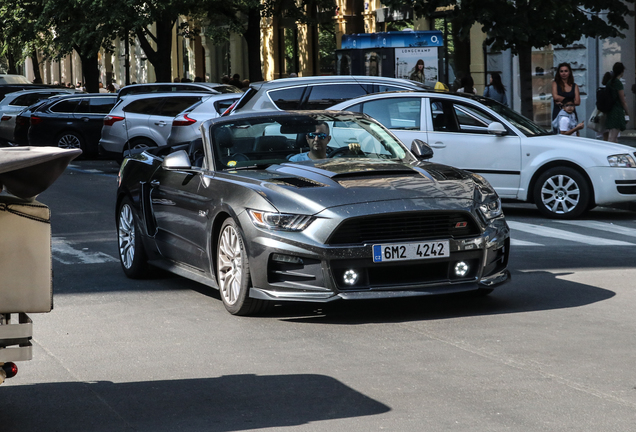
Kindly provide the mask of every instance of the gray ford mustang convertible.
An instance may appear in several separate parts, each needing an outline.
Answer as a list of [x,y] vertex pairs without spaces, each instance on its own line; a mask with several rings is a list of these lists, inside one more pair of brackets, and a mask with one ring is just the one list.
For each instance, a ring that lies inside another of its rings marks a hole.
[[143,277],[153,265],[220,290],[220,296],[230,314],[244,315],[261,312],[275,301],[293,300],[319,302],[431,295],[458,292],[488,293],[508,279],[509,229],[503,216],[500,199],[486,180],[476,174],[424,161],[433,154],[426,144],[415,139],[409,150],[378,122],[363,114],[327,111],[245,113],[207,121],[201,126],[202,138],[184,146],[139,150],[124,161],[120,170],[116,214],[121,264],[127,277]]

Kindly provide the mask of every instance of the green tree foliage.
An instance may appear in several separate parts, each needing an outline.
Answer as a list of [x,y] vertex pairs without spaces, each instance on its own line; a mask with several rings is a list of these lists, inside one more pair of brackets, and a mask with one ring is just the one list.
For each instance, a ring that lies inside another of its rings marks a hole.
[[[456,30],[463,38],[468,38],[470,29],[475,22],[481,24],[483,32],[487,34],[487,43],[492,45],[492,49],[510,49],[519,56],[522,114],[532,119],[532,101],[531,58],[532,48],[540,48],[549,45],[569,45],[585,37],[625,37],[620,31],[628,27],[625,17],[634,15],[627,5],[635,0],[412,0],[413,11],[420,16],[430,16],[439,8],[448,8],[450,15],[459,26]],[[383,0],[384,5],[395,7],[404,7],[404,0]]]

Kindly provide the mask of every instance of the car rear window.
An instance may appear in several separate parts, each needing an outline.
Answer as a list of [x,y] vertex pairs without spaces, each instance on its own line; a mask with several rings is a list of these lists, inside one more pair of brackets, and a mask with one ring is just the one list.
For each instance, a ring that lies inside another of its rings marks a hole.
[[66,113],[73,113],[79,104],[81,99],[77,98],[78,99],[69,99],[63,100],[51,106],[50,110],[51,112]]
[[8,104],[14,106],[29,106],[39,101],[39,100],[47,98],[58,93],[52,92],[48,92],[44,93],[32,93],[23,95],[18,97]]
[[156,108],[160,106],[164,98],[159,98],[155,97],[155,98],[140,99],[132,102],[123,108],[123,112],[130,113],[150,115],[155,112]]
[[154,114],[155,115],[171,117],[175,117],[180,113],[201,100],[201,97],[196,97],[166,97],[164,103],[161,107],[159,111]]
[[90,113],[101,114],[108,114],[113,107],[116,101],[116,96],[112,97],[108,97],[90,98]]
[[273,102],[279,109],[284,110],[291,110],[299,108],[300,101],[304,91],[306,87],[302,86],[303,87],[296,87],[277,90],[273,90],[268,93],[269,96]]
[[341,84],[319,85],[314,86],[311,88],[311,92],[307,101],[300,109],[315,110],[319,110],[329,108],[329,107],[344,101],[368,94],[369,92],[366,84],[352,83],[354,84]]

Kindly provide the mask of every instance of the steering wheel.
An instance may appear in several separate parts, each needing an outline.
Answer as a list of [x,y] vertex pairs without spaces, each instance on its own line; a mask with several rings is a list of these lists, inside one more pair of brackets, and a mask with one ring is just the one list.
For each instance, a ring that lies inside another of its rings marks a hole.
[[247,161],[251,160],[245,155],[241,153],[234,153],[236,154],[232,154],[229,158],[229,160],[240,161]]
[[364,151],[363,153],[360,149],[359,153],[355,153],[351,152],[348,146],[344,146],[336,149],[331,152],[328,156],[329,158],[342,157],[353,157],[357,156],[364,155]]

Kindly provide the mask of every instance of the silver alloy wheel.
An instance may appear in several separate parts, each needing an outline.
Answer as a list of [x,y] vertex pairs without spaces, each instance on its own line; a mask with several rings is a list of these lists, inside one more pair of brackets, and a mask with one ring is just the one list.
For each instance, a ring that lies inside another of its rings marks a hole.
[[220,237],[218,251],[218,263],[219,285],[220,292],[227,304],[232,305],[236,303],[240,294],[243,270],[243,252],[239,235],[232,225],[228,225],[223,230]]
[[559,174],[550,177],[544,182],[541,188],[541,198],[542,202],[552,213],[559,214],[567,214],[576,208],[581,198],[581,193],[578,185],[575,180],[567,175]]
[[131,207],[127,204],[124,204],[120,210],[118,232],[119,251],[121,260],[125,268],[130,269],[133,264],[135,255],[135,226]]
[[79,138],[74,134],[65,134],[60,137],[58,141],[58,147],[65,149],[81,149],[81,142]]

